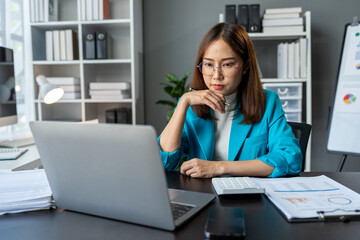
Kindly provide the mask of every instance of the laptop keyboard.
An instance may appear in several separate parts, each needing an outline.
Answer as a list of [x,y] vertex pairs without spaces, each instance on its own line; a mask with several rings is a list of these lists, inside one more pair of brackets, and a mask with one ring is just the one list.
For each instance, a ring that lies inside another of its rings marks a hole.
[[176,220],[188,212],[192,209],[196,207],[188,205],[187,205],[171,202],[172,213],[173,215],[173,219]]

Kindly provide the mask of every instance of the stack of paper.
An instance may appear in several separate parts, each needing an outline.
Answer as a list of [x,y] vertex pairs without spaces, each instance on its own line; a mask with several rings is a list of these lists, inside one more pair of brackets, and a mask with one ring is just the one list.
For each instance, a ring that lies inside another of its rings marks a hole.
[[8,213],[16,213],[20,212],[37,210],[47,208],[54,206],[54,203],[51,196],[52,194],[47,178],[43,169],[38,170],[20,171],[13,172],[7,171],[0,171],[0,215]]
[[64,94],[62,98],[64,100],[76,99],[80,99],[81,96],[80,81],[79,79],[72,77],[47,77],[47,80],[49,83],[57,85],[58,87],[63,89],[64,90]]
[[131,86],[130,82],[91,82],[90,85],[89,95],[91,96],[91,99],[107,99],[116,100],[129,99],[131,98],[130,94],[130,90]]
[[303,27],[303,19],[300,15],[302,11],[302,7],[293,7],[291,8],[270,8],[266,9],[264,14],[262,24],[264,33],[271,33],[275,34],[282,33],[296,33],[303,32],[304,28]]

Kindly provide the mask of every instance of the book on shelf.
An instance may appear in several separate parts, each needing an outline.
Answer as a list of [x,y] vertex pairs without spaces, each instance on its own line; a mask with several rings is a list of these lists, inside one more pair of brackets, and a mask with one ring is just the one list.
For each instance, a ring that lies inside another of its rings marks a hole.
[[52,61],[54,60],[53,51],[53,32],[51,31],[46,31],[45,33],[46,53],[46,60],[48,61]]
[[263,27],[263,33],[272,34],[282,34],[297,33],[301,33],[304,31],[304,27],[302,25],[300,26],[273,26]]
[[130,94],[129,90],[114,89],[108,90],[94,90],[90,89],[89,92],[90,95],[115,95]]
[[78,45],[77,36],[76,32],[70,29],[66,29],[68,30],[65,30],[66,40],[66,58],[67,60],[71,60],[78,59]]
[[80,84],[80,80],[74,77],[48,77],[46,78],[48,82],[57,85],[78,85]]
[[280,43],[277,48],[277,78],[287,78],[287,56],[288,56],[287,52],[288,48],[287,47],[287,43]]
[[130,82],[91,82],[90,85],[90,89],[93,90],[104,90],[115,89],[126,90],[130,89]]
[[53,43],[54,59],[55,61],[59,61],[60,59],[60,37],[59,30],[53,30]]
[[92,1],[94,0],[86,0],[86,20],[89,21],[93,20],[93,16]]
[[273,14],[290,13],[301,13],[302,11],[302,7],[289,7],[287,8],[269,8],[265,9],[265,14]]
[[31,22],[40,22],[57,21],[58,19],[58,0],[30,0],[30,18]]
[[86,5],[87,0],[81,0],[81,19],[82,21],[86,21],[87,20],[86,15],[87,10]]
[[300,78],[300,49],[299,40],[297,40],[294,44],[294,78]]
[[284,13],[280,14],[265,14],[263,15],[263,19],[289,19],[298,18],[300,17],[300,13]]
[[92,5],[93,15],[93,20],[99,20],[99,0],[94,0],[92,1],[93,7]]
[[288,58],[287,74],[287,78],[291,79],[294,78],[294,42],[290,43],[288,43],[288,56],[287,60]]
[[67,47],[66,45],[66,41],[65,30],[59,30],[60,44],[60,60],[67,60],[66,51],[67,53],[66,49]]
[[30,21],[32,22],[36,22],[35,17],[36,13],[35,12],[35,2],[34,0],[30,0]]
[[263,27],[276,26],[302,26],[303,24],[303,18],[301,17],[297,18],[281,19],[263,19],[262,24]]
[[117,100],[130,99],[130,94],[124,94],[120,95],[91,95],[91,99],[96,99],[113,100]]
[[300,50],[300,77],[302,78],[306,78],[307,76],[307,40],[306,38],[302,38],[299,40]]
[[39,22],[44,22],[44,2],[43,0],[39,0],[39,11],[38,9],[39,17]]
[[109,0],[102,0],[103,3],[102,6],[103,19],[110,19],[110,5]]

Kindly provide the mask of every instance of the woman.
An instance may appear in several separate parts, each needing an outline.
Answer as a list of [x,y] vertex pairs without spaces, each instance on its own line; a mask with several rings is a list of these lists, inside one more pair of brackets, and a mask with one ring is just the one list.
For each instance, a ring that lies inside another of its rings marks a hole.
[[276,177],[299,174],[301,168],[302,156],[298,141],[294,136],[290,127],[287,123],[280,101],[276,93],[267,90],[263,90],[260,79],[253,45],[246,31],[237,24],[219,23],[209,30],[202,39],[197,55],[191,87],[192,91],[185,93],[180,99],[171,119],[158,139],[163,163],[166,170],[175,170],[184,156],[189,160],[184,162],[180,169],[181,173],[193,177],[209,178],[222,175],[245,176],[261,176]]

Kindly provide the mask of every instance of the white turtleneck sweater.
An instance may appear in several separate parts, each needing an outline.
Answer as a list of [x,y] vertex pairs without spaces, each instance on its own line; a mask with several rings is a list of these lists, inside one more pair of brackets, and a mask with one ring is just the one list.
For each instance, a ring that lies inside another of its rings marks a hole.
[[231,126],[235,107],[236,97],[237,92],[228,96],[225,96],[226,102],[230,104],[229,106],[225,105],[225,113],[221,113],[217,111],[214,111],[214,116],[217,120],[214,121],[215,125],[214,134],[215,132],[215,145],[214,156],[213,160],[219,161],[224,160],[228,160],[229,145]]

